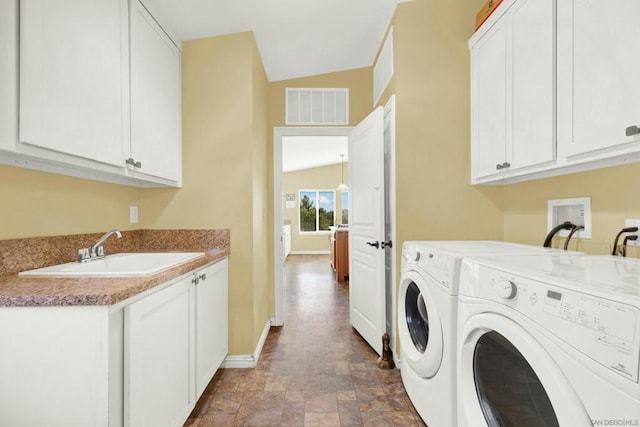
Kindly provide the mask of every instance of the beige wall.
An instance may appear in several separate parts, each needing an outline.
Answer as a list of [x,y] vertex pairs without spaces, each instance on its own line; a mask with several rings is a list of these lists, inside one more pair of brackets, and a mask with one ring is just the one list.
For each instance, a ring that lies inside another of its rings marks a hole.
[[268,263],[270,248],[274,246],[269,244],[269,227],[273,222],[269,222],[268,203],[270,196],[268,192],[268,160],[270,156],[268,150],[268,84],[266,75],[255,40],[252,43],[253,103],[253,193],[253,290],[254,303],[253,312],[254,325],[253,336],[254,349],[265,327],[266,322],[273,316],[270,310],[270,300],[274,298],[274,294],[270,293],[272,278],[269,274],[270,269]]
[[470,119],[469,106],[470,92],[468,39],[472,33],[476,10],[467,0],[438,1],[419,0],[399,4],[393,18],[395,59],[393,85],[383,99],[383,104],[393,90],[396,95],[396,190],[397,236],[398,243],[409,240],[466,239],[503,239],[503,202],[502,189],[493,187],[474,187],[470,185]]
[[[269,136],[268,156],[269,194],[273,194],[273,128],[285,126],[285,87],[308,87],[349,88],[350,101],[349,108],[349,125],[354,126],[367,116],[372,109],[372,87],[373,83],[371,67],[365,67],[351,70],[308,77],[274,82],[269,82],[269,120],[268,124]],[[275,290],[273,278],[274,274],[274,258],[273,249],[274,229],[270,226],[268,238],[270,248],[268,261],[270,282],[269,286],[270,304],[270,313],[275,314]],[[274,209],[273,200],[270,196],[268,205],[269,225],[274,223],[273,215]]]
[[183,44],[182,72],[183,76],[183,188],[144,190],[142,197],[142,211],[150,215],[149,224],[155,228],[229,228],[231,232],[229,307],[229,354],[251,354],[255,349],[257,339],[269,317],[268,313],[266,264],[266,175],[266,79],[256,54],[255,40],[251,32],[188,41]]
[[[640,164],[636,163],[563,176],[504,186],[504,219],[505,239],[533,244],[542,244],[547,231],[547,200],[554,199],[580,197],[591,197],[592,217],[592,239],[573,239],[570,248],[593,254],[610,254],[615,235],[624,225],[624,220],[628,218],[640,219],[640,201],[636,184],[640,175]],[[631,250],[628,255],[638,256],[637,251]],[[560,239],[554,245],[564,244],[564,239]]]
[[[284,222],[291,225],[292,251],[311,252],[315,252],[322,251],[329,252],[328,234],[301,234],[299,231],[299,202],[298,191],[305,189],[333,190],[341,183],[342,171],[341,163],[325,166],[294,171],[283,174],[283,192],[286,194],[295,194],[296,198],[295,208],[284,208],[283,213]],[[336,222],[340,222],[341,218],[341,193],[336,191]],[[348,182],[348,164],[344,163],[345,182]]]
[[269,128],[276,126],[285,126],[285,88],[290,87],[314,87],[337,88],[349,88],[349,126],[355,126],[372,111],[372,88],[373,84],[371,67],[365,67],[351,70],[308,77],[274,82],[269,83]]
[[143,228],[146,219],[144,211],[140,211],[140,224],[129,224],[129,205],[140,205],[142,190],[136,188],[104,183],[7,166],[0,166],[0,212],[0,239],[8,239],[29,237],[102,232],[114,228],[122,230]]

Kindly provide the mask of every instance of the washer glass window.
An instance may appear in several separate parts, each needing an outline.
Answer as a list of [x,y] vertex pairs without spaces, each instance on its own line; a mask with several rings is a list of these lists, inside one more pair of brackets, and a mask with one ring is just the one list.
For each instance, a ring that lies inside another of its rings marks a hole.
[[521,353],[505,338],[497,332],[490,332],[483,335],[476,344],[473,361],[476,390],[482,411],[489,426],[517,427],[527,425],[552,427],[559,426],[557,418],[547,393],[538,377]]
[[420,353],[424,353],[426,349],[429,336],[429,321],[426,306],[423,295],[415,283],[411,282],[407,289],[405,299],[405,311],[406,321],[411,338],[415,347]]

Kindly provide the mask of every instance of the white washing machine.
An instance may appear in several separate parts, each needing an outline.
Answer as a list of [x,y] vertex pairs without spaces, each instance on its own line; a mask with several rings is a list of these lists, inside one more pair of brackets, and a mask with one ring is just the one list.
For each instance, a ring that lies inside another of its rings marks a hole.
[[544,255],[565,251],[540,247],[493,241],[407,241],[403,245],[400,286],[398,300],[398,327],[400,347],[401,374],[406,391],[419,414],[430,427],[451,427],[456,425],[456,357],[457,303],[459,268],[462,257],[471,255],[494,254],[519,254]]
[[458,339],[458,426],[636,426],[640,425],[640,394],[639,375],[640,353],[640,260],[607,256],[568,257],[560,254],[547,257],[494,257],[470,258],[463,261],[460,276]]

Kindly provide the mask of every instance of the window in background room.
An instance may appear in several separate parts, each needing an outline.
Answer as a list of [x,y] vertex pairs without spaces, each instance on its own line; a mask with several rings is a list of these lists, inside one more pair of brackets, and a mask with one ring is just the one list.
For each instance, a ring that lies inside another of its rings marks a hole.
[[341,195],[341,208],[342,224],[348,224],[349,202],[349,193],[347,192],[342,192]]
[[299,197],[300,202],[299,207],[300,232],[314,232],[329,231],[329,226],[334,225],[335,221],[334,215],[335,209],[335,192],[332,190],[299,190]]

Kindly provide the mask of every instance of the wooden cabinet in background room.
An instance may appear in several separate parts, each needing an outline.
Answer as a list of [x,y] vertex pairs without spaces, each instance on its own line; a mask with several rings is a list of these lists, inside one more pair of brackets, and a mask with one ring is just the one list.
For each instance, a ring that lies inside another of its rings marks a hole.
[[349,233],[348,229],[337,229],[334,234],[333,243],[333,267],[336,273],[336,280],[340,282],[348,281],[349,277]]

